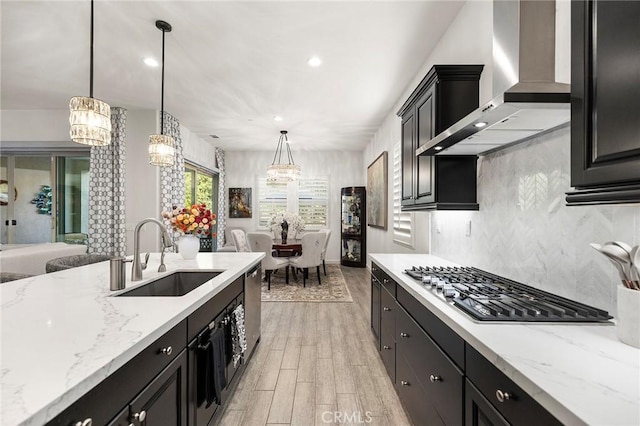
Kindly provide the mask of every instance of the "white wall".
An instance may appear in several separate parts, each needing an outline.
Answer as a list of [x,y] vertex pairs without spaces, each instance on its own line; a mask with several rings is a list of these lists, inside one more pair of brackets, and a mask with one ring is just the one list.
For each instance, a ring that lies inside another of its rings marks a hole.
[[69,134],[69,112],[66,108],[58,110],[0,110],[0,134],[1,148],[11,148],[16,147],[20,148],[49,147],[53,146],[77,149],[78,145],[70,141]]
[[383,252],[406,253],[429,253],[429,212],[416,212],[414,226],[415,244],[413,249],[393,242],[392,216],[393,174],[393,146],[401,139],[401,119],[395,114],[434,64],[485,64],[480,81],[480,104],[492,99],[492,37],[493,9],[491,1],[472,1],[466,3],[414,78],[408,85],[404,93],[400,96],[364,151],[363,169],[366,177],[366,168],[382,151],[389,151],[388,222],[387,231],[369,228],[367,247],[368,253]]
[[[332,232],[326,258],[328,262],[339,262],[340,255],[341,188],[352,186],[364,186],[366,181],[362,165],[362,154],[358,152],[297,151],[293,148],[294,162],[302,167],[302,177],[328,176],[330,185],[329,194],[330,198],[329,207],[329,227]],[[227,219],[227,228],[241,227],[248,231],[256,230],[258,225],[257,214],[257,176],[266,176],[266,167],[273,161],[273,151],[226,151],[225,163],[227,182],[227,188],[234,187],[252,187],[252,201],[253,217],[249,219]],[[367,228],[367,239],[371,232],[372,228]]]
[[183,153],[185,160],[194,164],[200,166],[216,171],[217,170],[215,154],[215,146],[212,139],[207,140],[200,137],[193,133],[187,128],[181,125],[180,128],[183,145]]

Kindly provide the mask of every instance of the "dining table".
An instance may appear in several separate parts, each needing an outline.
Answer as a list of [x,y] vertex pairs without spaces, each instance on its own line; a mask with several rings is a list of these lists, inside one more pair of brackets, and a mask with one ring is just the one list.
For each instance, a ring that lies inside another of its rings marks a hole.
[[301,239],[289,239],[284,242],[280,239],[274,239],[272,247],[275,251],[277,257],[290,257],[297,256],[301,255],[302,251],[302,244]]

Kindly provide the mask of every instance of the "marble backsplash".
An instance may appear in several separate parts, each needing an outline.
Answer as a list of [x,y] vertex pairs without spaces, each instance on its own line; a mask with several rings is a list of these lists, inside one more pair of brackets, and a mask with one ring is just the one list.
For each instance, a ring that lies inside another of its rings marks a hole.
[[588,245],[592,242],[600,243],[619,239],[633,245],[640,244],[640,204],[630,205],[566,207],[565,194],[570,188],[570,130],[568,126],[537,138],[480,158],[478,165],[478,196],[480,212],[431,212],[431,253],[458,263],[477,267],[553,293],[607,310],[616,315],[616,287],[619,283],[617,271],[606,259]]

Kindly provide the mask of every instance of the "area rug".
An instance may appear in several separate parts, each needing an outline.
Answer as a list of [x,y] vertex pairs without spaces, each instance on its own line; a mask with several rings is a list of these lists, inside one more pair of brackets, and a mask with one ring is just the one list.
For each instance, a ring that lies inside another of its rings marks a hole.
[[298,272],[296,282],[291,271],[289,284],[286,284],[284,271],[278,271],[277,274],[271,276],[271,289],[267,291],[267,283],[264,279],[262,282],[262,302],[353,302],[352,298],[339,265],[330,265],[326,265],[327,271],[327,276],[324,276],[321,266],[321,280],[322,284],[318,284],[317,278],[315,270],[309,272],[309,278],[306,283],[306,287],[303,288],[302,273]]

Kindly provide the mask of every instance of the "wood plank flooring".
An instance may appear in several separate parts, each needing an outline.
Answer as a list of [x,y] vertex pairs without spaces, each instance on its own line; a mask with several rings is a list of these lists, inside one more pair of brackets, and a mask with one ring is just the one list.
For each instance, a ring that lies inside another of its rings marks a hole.
[[342,425],[358,424],[402,426],[410,425],[391,382],[377,353],[370,327],[370,279],[367,269],[340,267],[353,298],[353,303],[266,302],[262,304],[261,340],[220,420],[219,425]]

